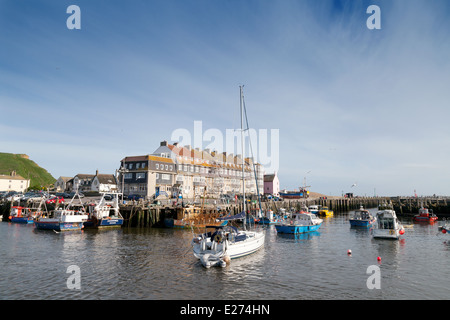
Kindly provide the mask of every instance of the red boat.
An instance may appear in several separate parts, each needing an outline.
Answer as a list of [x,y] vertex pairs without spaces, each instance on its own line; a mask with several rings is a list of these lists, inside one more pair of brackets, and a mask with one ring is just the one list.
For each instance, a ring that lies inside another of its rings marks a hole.
[[423,208],[423,207],[419,209],[419,214],[415,216],[414,216],[413,220],[417,222],[433,222],[437,220],[438,218],[433,212],[430,208],[430,212],[427,208]]

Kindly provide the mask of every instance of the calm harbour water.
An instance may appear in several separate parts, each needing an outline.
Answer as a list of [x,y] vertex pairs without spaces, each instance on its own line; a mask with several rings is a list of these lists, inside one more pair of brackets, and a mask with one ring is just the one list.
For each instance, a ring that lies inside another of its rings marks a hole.
[[[278,235],[274,226],[266,227],[266,242],[264,248],[253,255],[234,260],[225,268],[206,269],[193,257],[190,245],[192,231],[160,228],[137,229],[127,228],[111,230],[89,230],[60,233],[36,230],[33,225],[12,224],[8,222],[0,222],[0,299],[17,300],[25,299],[38,300],[85,300],[102,299],[139,300],[143,299],[158,300],[177,299],[200,300],[297,300],[409,299],[432,300],[450,299],[450,235],[439,233],[438,228],[439,223],[432,224],[414,223],[410,220],[403,220],[406,232],[400,241],[373,239],[369,230],[350,228],[347,214],[326,218],[318,232],[296,236]],[[70,265],[79,266],[81,275],[81,289],[68,289],[67,281],[71,274],[67,272]],[[380,268],[380,289],[369,289],[366,282],[371,275],[367,270],[371,264]],[[348,249],[352,251],[351,255],[346,254]]]

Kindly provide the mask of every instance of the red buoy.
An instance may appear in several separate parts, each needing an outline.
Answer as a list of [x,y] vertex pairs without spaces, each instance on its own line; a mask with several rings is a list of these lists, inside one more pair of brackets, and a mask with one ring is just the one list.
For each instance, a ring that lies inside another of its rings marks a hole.
[[377,261],[381,261],[381,257],[379,255],[377,258]]
[[447,232],[446,229],[442,229],[442,233],[446,234],[445,233]]

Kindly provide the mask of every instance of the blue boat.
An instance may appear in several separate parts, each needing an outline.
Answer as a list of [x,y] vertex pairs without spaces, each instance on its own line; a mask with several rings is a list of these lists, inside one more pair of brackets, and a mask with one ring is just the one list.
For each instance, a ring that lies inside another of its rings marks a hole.
[[268,210],[264,213],[266,214],[260,214],[263,216],[259,218],[257,222],[258,224],[269,225],[279,223],[281,222],[281,220],[278,216],[274,214],[272,210]]
[[361,205],[360,209],[356,210],[355,211],[353,215],[349,220],[351,227],[361,227],[365,228],[370,227],[374,225],[376,221],[376,217],[373,216],[369,211],[365,209]]
[[[88,208],[88,219],[83,223],[84,227],[89,228],[105,228],[122,227],[124,220],[120,213],[119,206],[119,193],[103,193],[101,198],[97,204],[90,205]],[[110,200],[106,200],[106,195],[112,199]]]
[[32,224],[33,222],[33,217],[31,213],[30,208],[19,206],[12,206],[10,212],[9,220],[13,223],[28,224]]
[[81,230],[83,227],[83,222],[87,220],[88,216],[84,212],[76,210],[58,209],[53,211],[50,217],[42,216],[38,217],[34,219],[34,224],[37,229],[48,230],[62,231],[75,230]]
[[[43,212],[34,219],[34,224],[37,229],[59,231],[80,230],[84,227],[83,223],[88,219],[85,209],[79,196],[77,191],[73,198],[65,208],[58,208],[54,210],[48,214]],[[80,202],[77,209],[74,204],[74,200],[77,195]]]
[[293,213],[291,217],[285,220],[281,223],[274,224],[278,233],[294,234],[310,232],[317,231],[320,227],[323,221],[323,220],[319,218],[314,214],[307,212],[303,212]]

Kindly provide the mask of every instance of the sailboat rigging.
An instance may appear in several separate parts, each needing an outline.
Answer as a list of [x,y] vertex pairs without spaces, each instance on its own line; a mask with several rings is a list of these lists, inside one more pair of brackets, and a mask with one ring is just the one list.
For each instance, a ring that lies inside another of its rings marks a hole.
[[[265,239],[265,234],[264,230],[254,231],[247,230],[246,223],[246,214],[245,183],[245,157],[244,134],[244,112],[247,120],[244,102],[243,86],[240,87],[241,133],[242,162],[243,204],[243,210],[240,214],[233,216],[229,216],[220,219],[226,220],[239,219],[243,219],[243,230],[239,230],[235,227],[231,226],[214,226],[215,231],[206,232],[198,236],[193,238],[192,242],[194,256],[199,259],[204,267],[208,268],[212,266],[218,266],[225,267],[229,260],[251,254],[263,247]],[[248,121],[246,121],[247,129],[248,131]]]

